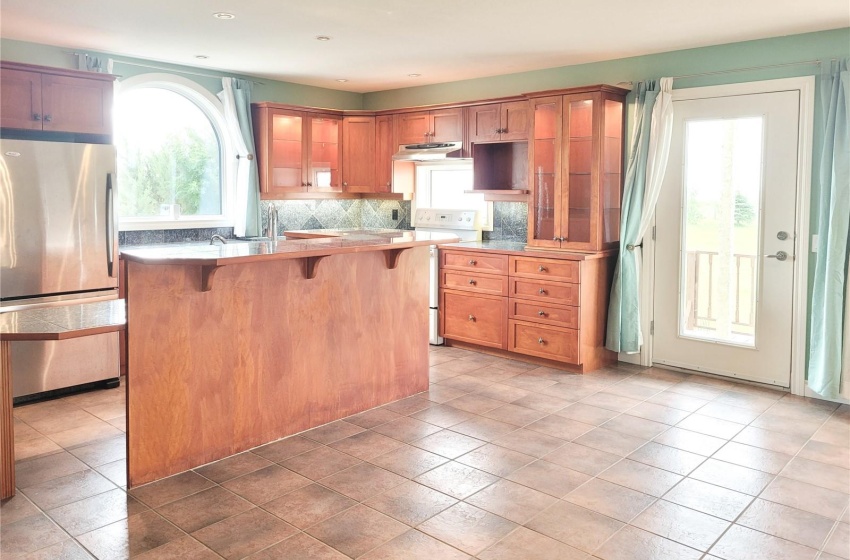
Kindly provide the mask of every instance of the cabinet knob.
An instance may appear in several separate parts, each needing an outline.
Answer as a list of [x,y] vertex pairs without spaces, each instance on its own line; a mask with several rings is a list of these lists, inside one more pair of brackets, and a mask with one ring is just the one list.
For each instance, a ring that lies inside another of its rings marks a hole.
[[546,316],[546,315],[545,311],[541,310],[539,310],[538,313],[538,315],[542,317]]
[[565,237],[560,237],[559,240],[561,242],[563,242],[567,240],[567,238]]
[[469,313],[468,319],[469,321],[474,322],[475,322],[476,319],[474,315],[470,314]]
[[313,186],[312,183],[313,182],[307,182],[307,186],[309,187]]
[[541,345],[545,344],[545,340],[541,337],[539,337],[538,340],[538,344],[542,344]]
[[477,261],[473,259],[472,259],[468,261],[468,264],[473,266],[477,264]]
[[545,289],[544,288],[540,288],[538,291],[539,294],[541,295],[545,295],[547,293]]
[[306,187],[307,185],[307,183],[306,182],[302,182],[301,185],[302,187]]
[[387,187],[391,187],[391,181],[387,181],[386,185]]
[[44,117],[44,121],[47,122],[51,122],[52,120],[52,115],[48,114],[47,113]]
[[347,185],[348,187],[347,182],[343,182],[343,187],[347,187]]
[[545,266],[541,265],[538,267],[538,271],[541,272],[547,272],[547,268]]
[[473,279],[469,279],[468,282],[471,285],[475,285],[476,283],[477,282]]
[[41,120],[41,116],[40,113],[34,113],[33,116],[33,120],[35,121],[39,121]]
[[552,241],[560,241],[560,238],[558,237],[553,237]]

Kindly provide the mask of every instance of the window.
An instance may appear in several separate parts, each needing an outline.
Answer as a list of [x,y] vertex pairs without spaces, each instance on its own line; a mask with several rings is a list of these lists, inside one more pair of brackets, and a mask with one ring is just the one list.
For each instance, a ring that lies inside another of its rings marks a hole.
[[486,231],[493,231],[493,209],[492,202],[485,201],[483,195],[469,192],[473,185],[473,172],[471,163],[467,162],[459,163],[450,163],[443,162],[436,164],[429,164],[425,163],[416,165],[416,182],[413,215],[417,207],[424,208],[467,210],[477,210],[477,220],[482,229]]
[[176,76],[147,74],[129,79],[122,83],[116,102],[116,141],[118,160],[116,209],[122,230],[139,229],[164,229],[231,225],[228,212],[232,195],[228,187],[230,149],[224,133],[223,113],[217,98],[193,82]]

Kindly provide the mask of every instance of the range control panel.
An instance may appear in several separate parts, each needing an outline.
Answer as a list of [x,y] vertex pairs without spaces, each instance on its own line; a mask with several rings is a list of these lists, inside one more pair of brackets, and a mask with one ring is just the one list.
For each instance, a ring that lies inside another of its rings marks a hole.
[[431,209],[416,209],[414,227],[466,230],[475,230],[479,228],[476,222],[476,211],[472,210],[453,210]]

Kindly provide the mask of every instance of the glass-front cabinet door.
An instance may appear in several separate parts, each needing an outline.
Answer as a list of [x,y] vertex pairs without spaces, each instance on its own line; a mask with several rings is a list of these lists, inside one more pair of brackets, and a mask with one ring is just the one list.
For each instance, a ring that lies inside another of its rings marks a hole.
[[595,109],[595,96],[580,94],[564,96],[564,120],[566,163],[565,161],[564,195],[565,203],[563,207],[565,213],[562,217],[564,245],[577,249],[592,250],[595,241],[594,236],[597,217],[594,212],[595,198],[594,188],[599,179],[593,162],[598,160],[598,144],[594,141]]
[[562,203],[561,186],[561,170],[562,96],[531,99],[533,126],[530,158],[531,162],[530,181],[532,185],[532,199],[529,205],[529,245],[541,247],[559,248],[561,232],[561,207]]
[[269,192],[302,192],[306,190],[306,183],[304,179],[303,124],[304,119],[302,113],[275,111],[271,115],[270,131],[271,141],[269,175],[267,179]]
[[340,170],[341,154],[341,119],[333,117],[310,116],[310,147],[308,171],[306,179],[308,190],[313,191],[341,191],[342,187]]

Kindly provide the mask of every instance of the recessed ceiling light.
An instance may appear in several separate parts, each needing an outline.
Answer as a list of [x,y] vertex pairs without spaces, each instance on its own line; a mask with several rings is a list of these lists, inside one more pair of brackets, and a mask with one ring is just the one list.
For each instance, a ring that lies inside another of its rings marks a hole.
[[331,39],[331,37],[322,35],[314,37],[319,41],[330,41]]
[[226,12],[215,12],[217,13],[213,13],[213,17],[224,20],[230,20],[235,19],[236,16],[234,14]]
[[421,74],[416,73],[412,73],[407,75],[409,76],[407,77],[416,78],[421,77]]
[[195,58],[203,60],[203,59],[207,59],[210,57],[207,55],[195,55]]
[[335,81],[342,83],[348,82],[350,80],[346,79],[338,79]]

